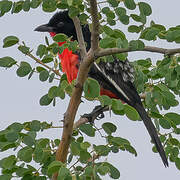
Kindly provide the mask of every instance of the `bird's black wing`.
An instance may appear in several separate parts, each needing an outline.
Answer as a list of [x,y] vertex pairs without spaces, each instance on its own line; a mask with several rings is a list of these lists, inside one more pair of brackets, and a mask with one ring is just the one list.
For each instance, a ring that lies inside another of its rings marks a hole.
[[162,145],[159,138],[155,127],[143,106],[139,95],[133,83],[134,79],[134,71],[128,60],[124,61],[121,61],[117,59],[116,59],[112,62],[107,62],[109,63],[102,62],[98,63],[94,63],[90,70],[89,75],[91,77],[97,80],[102,88],[103,88],[110,91],[114,94],[120,99],[136,109],[144,123],[146,128],[150,134],[151,138],[155,145],[160,155],[165,166],[168,166],[168,162]]

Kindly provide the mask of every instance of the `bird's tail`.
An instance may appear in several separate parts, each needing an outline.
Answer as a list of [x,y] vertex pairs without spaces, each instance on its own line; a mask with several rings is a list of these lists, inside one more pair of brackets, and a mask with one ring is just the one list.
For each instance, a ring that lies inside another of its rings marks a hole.
[[154,144],[155,144],[156,148],[159,153],[162,160],[166,168],[167,166],[168,168],[168,163],[167,158],[165,154],[164,149],[159,138],[155,127],[147,113],[144,108],[141,104],[137,104],[134,106],[135,108],[138,112],[146,127],[146,128],[148,131],[151,137]]

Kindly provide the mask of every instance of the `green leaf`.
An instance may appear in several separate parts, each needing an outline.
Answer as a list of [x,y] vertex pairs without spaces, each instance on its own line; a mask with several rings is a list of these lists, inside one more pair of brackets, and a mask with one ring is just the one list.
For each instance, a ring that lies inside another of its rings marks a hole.
[[132,25],[128,27],[128,32],[135,33],[139,33],[141,31],[141,27],[140,26]]
[[82,162],[86,161],[91,158],[91,156],[89,152],[85,151],[80,151],[80,161]]
[[125,106],[124,104],[124,109],[126,116],[131,120],[135,120],[133,121],[138,120],[140,119],[138,112],[132,107],[126,104]]
[[165,118],[160,118],[159,121],[159,123],[161,126],[162,127],[165,129],[170,129],[171,127],[171,125],[169,121]]
[[117,128],[114,124],[107,122],[103,124],[102,127],[107,134],[110,135],[117,130]]
[[13,131],[9,131],[5,136],[5,138],[6,138],[8,142],[15,142],[19,137],[18,133],[17,132],[12,130]]
[[52,73],[49,77],[49,83],[52,83],[54,79],[55,75],[55,73]]
[[58,173],[58,177],[57,180],[62,180],[69,179],[66,177],[70,176],[70,172],[69,169],[68,169],[65,167],[61,166]]
[[179,169],[180,171],[180,158],[178,158],[175,160],[175,164],[178,170]]
[[72,142],[70,146],[71,152],[73,155],[79,155],[80,153],[80,144],[76,142]]
[[19,77],[24,77],[28,75],[32,70],[32,68],[30,64],[26,62],[24,62],[22,61],[19,68],[18,68],[16,72]]
[[36,69],[38,73],[39,71],[39,73],[44,70],[46,70],[46,69],[40,66],[37,66]]
[[107,174],[108,172],[109,174],[110,168],[108,166],[104,166],[104,164],[102,167],[102,165],[98,167],[97,172],[101,175],[103,176]]
[[31,162],[32,158],[33,150],[31,147],[25,147],[21,149],[18,151],[17,157],[21,160],[28,163]]
[[127,151],[135,155],[136,156],[137,156],[137,152],[136,151],[131,145],[125,144],[124,145],[124,146],[126,150]]
[[43,82],[47,80],[49,77],[49,72],[46,70],[44,70],[40,72],[39,75],[39,80]]
[[65,165],[61,162],[59,161],[53,161],[48,167],[48,171],[47,171],[49,175],[51,175],[58,171],[59,171],[59,169],[63,166]]
[[43,63],[48,63],[53,61],[53,56],[49,54],[47,55],[45,55],[42,60]]
[[7,151],[5,150],[10,149],[16,147],[16,144],[11,142],[0,142],[0,147],[1,151]]
[[3,41],[3,48],[11,47],[12,46],[18,43],[19,41],[19,39],[15,36],[10,36],[6,37]]
[[79,9],[75,7],[71,6],[69,8],[69,12],[68,13],[71,18],[72,18],[79,15]]
[[112,99],[112,110],[115,111],[122,111],[124,108],[124,106],[121,101],[116,99]]
[[0,67],[7,67],[7,68],[11,67],[18,62],[16,61],[11,57],[7,56],[6,57],[0,58]]
[[40,0],[32,0],[31,3],[31,8],[35,9],[43,2]]
[[33,120],[30,124],[30,127],[31,131],[40,131],[41,127],[41,122],[37,120]]
[[115,12],[116,14],[119,18],[122,23],[126,25],[129,24],[129,16],[126,15],[126,9],[121,7],[119,7],[115,9]]
[[121,16],[126,15],[126,9],[121,7],[119,7],[115,9],[115,11],[116,15],[120,17]]
[[53,40],[57,42],[62,42],[67,41],[68,38],[65,34],[59,33],[53,37]]
[[105,95],[101,95],[103,96],[99,96],[98,98],[101,103],[101,107],[102,105],[103,107],[107,105],[107,106],[111,105],[112,101],[111,98]]
[[14,2],[13,5],[11,12],[13,14],[14,13],[18,13],[22,10],[22,6],[24,2],[25,1],[17,1],[19,2]]
[[88,142],[82,142],[80,145],[81,148],[86,150],[86,149],[90,147],[92,145]]
[[26,135],[23,139],[23,143],[26,144],[26,145],[31,147],[32,146],[36,143],[35,142],[34,138],[29,135]]
[[87,124],[83,124],[79,127],[80,131],[84,132],[87,136],[94,137],[95,135],[95,129],[91,126],[93,125]]
[[113,137],[109,140],[110,142],[111,143],[116,146],[118,145],[119,146],[124,146],[125,144],[130,145],[130,142],[126,139],[119,137]]
[[135,14],[131,14],[130,16],[133,20],[137,22],[141,22],[141,17]]
[[1,166],[2,168],[11,170],[16,162],[17,161],[15,156],[13,155],[9,156],[5,158],[4,158],[1,160],[2,162]]
[[45,106],[49,105],[52,101],[54,99],[49,98],[48,94],[47,93],[46,95],[42,96],[40,100],[40,104],[41,106]]
[[14,123],[7,127],[11,129],[12,129],[17,132],[20,132],[23,128],[24,126],[22,124],[15,122],[17,123]]
[[25,12],[29,11],[30,9],[30,0],[25,0],[23,6],[22,7]]
[[5,175],[0,175],[0,180],[11,180],[12,179],[12,175],[8,174],[3,174]]
[[134,0],[125,0],[124,3],[125,7],[126,7],[131,10],[134,10],[136,8],[136,4],[135,4]]
[[143,42],[139,40],[133,40],[129,42],[129,48],[130,46],[131,50],[136,50],[134,51],[139,50],[143,50],[145,46]]
[[101,156],[107,156],[110,152],[110,148],[106,145],[97,145],[99,146],[93,145],[93,147],[97,154]]
[[46,52],[47,50],[45,45],[40,44],[38,47],[37,52],[36,50],[36,55],[40,57],[41,59],[42,57]]
[[5,0],[7,1],[1,1],[0,4],[0,8],[1,12],[0,13],[0,17],[4,15],[6,13],[10,11],[12,7],[12,3],[13,2],[9,1]]
[[117,0],[107,0],[108,3],[113,7],[117,7],[119,3]]
[[165,114],[165,117],[169,119],[176,125],[180,125],[180,115],[176,113],[169,113]]
[[145,39],[149,41],[154,40],[155,40],[156,37],[160,31],[159,29],[155,28],[150,28],[145,35]]
[[43,4],[42,5],[43,11],[48,12],[54,12],[56,9],[56,1],[52,0],[43,0]]
[[96,80],[92,78],[88,78],[85,82],[83,88],[85,95],[86,98],[91,98],[93,99],[99,97],[100,93],[100,88],[99,84]]
[[103,165],[109,167],[110,171],[109,173],[111,178],[115,179],[119,179],[120,177],[120,173],[118,169],[116,168],[111,164],[107,162],[104,162]]
[[30,49],[29,47],[20,45],[18,48],[19,52],[20,50],[24,55],[25,53],[25,55],[29,53]]
[[179,145],[179,141],[175,138],[171,138],[169,139],[171,144],[177,146]]
[[100,47],[103,48],[112,48],[116,46],[116,39],[111,37],[107,37],[109,36],[105,37],[105,38],[100,40]]
[[140,2],[138,3],[139,7],[140,13],[145,14],[143,15],[148,16],[152,14],[152,10],[150,5],[144,2]]
[[105,33],[110,36],[111,36],[115,33],[114,32],[109,26],[104,25],[102,28]]
[[48,96],[51,100],[52,99],[57,96],[57,88],[59,87],[55,86],[53,86],[49,89],[48,94]]
[[59,86],[56,90],[57,95],[56,93],[57,97],[61,97],[59,98],[64,99],[65,98],[65,94],[64,90],[60,87]]
[[151,68],[152,63],[150,58],[146,58],[148,59],[141,59],[137,61],[137,64],[141,66],[149,68],[150,66]]
[[123,16],[119,16],[120,21],[125,25],[128,25],[129,23],[129,16],[125,15],[121,15]]

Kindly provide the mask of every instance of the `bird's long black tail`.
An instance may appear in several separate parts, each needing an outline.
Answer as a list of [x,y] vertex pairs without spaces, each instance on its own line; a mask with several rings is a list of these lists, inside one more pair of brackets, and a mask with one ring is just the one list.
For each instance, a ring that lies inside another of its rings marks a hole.
[[146,128],[148,131],[152,139],[152,140],[156,147],[157,151],[158,151],[165,166],[166,167],[168,166],[168,162],[165,154],[164,149],[161,142],[159,138],[155,127],[147,113],[144,108],[141,104],[136,104],[134,107],[138,112],[146,127]]

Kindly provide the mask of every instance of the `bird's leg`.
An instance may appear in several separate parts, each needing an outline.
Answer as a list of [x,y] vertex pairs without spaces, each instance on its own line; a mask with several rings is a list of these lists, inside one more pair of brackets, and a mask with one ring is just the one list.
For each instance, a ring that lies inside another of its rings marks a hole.
[[95,118],[96,119],[99,120],[103,118],[104,118],[104,113],[103,112],[109,107],[107,106],[102,107],[101,105],[97,106],[96,106],[91,113],[82,115],[82,117],[87,118],[90,123],[94,123]]

